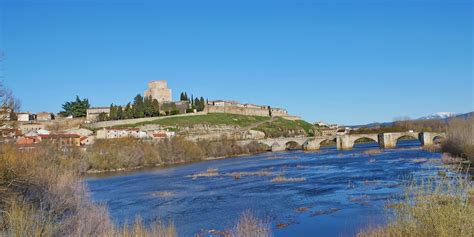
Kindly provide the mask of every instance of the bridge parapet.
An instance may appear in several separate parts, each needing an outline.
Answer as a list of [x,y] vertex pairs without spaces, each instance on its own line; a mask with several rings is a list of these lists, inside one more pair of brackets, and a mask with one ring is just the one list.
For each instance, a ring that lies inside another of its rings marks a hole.
[[[420,141],[423,146],[428,146],[433,144],[435,139],[439,137],[443,138],[447,135],[443,133],[423,132],[402,132],[398,133],[367,134],[338,135],[336,136],[303,137],[291,138],[271,138],[259,140],[256,141],[267,146],[273,151],[283,151],[287,149],[287,145],[291,142],[297,143],[303,150],[312,151],[319,150],[322,142],[330,140],[336,140],[337,148],[339,150],[348,150],[353,149],[355,142],[360,139],[371,139],[378,143],[381,149],[390,148],[395,148],[399,139],[406,136],[414,138]],[[250,140],[248,141],[241,141],[242,144],[247,144],[255,140]]]

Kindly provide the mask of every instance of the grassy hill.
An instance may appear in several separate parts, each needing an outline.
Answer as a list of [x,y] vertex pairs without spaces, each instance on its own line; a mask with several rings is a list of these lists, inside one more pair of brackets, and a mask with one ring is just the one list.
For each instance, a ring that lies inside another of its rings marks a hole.
[[281,118],[277,118],[271,119],[270,117],[256,116],[249,116],[230,114],[224,114],[216,113],[214,114],[201,115],[185,117],[172,117],[159,119],[151,121],[127,125],[116,126],[121,128],[128,127],[139,127],[145,125],[158,125],[165,126],[188,127],[195,125],[205,124],[212,125],[228,125],[237,126],[241,128],[252,128],[252,129],[264,132],[269,137],[291,136],[304,135],[312,135],[312,124],[302,120],[292,121]]
[[302,135],[307,136],[313,136],[313,130],[312,132],[313,125],[303,120],[298,120],[294,121],[288,120],[281,118],[277,118],[270,122],[262,124],[254,129],[255,130],[261,131],[265,133],[267,137],[285,137]]
[[232,125],[236,126],[243,127],[251,126],[252,124],[262,122],[270,119],[269,117],[255,116],[248,116],[228,114],[221,114],[218,113],[214,114],[210,114],[193,116],[185,117],[171,117],[162,119],[158,119],[153,121],[139,123],[128,125],[122,125],[118,127],[138,127],[143,125],[152,124],[160,125],[165,126],[175,126],[180,127],[191,126],[199,124],[220,125]]

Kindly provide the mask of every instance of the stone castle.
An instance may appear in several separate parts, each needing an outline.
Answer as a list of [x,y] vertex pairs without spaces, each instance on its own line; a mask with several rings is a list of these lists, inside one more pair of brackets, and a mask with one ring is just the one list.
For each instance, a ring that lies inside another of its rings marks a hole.
[[205,112],[210,113],[222,113],[252,116],[277,117],[281,117],[288,120],[299,120],[302,118],[295,116],[289,115],[287,109],[277,108],[273,108],[269,106],[264,105],[246,104],[242,104],[236,101],[226,101],[218,100],[216,101],[209,101],[205,108]]
[[172,91],[167,86],[167,81],[163,80],[157,80],[155,81],[150,81],[148,84],[148,89],[144,91],[144,96],[147,97],[151,97],[152,99],[156,99],[159,103],[168,102],[172,102]]

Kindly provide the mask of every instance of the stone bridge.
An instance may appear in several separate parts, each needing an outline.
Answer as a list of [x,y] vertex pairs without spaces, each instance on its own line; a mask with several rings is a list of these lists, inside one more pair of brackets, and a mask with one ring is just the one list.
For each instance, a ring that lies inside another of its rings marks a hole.
[[368,139],[378,143],[380,148],[384,149],[387,148],[395,148],[398,140],[401,138],[408,137],[419,140],[422,146],[434,145],[435,140],[446,137],[445,133],[421,132],[398,132],[396,133],[366,134],[341,135],[331,136],[307,137],[283,138],[271,138],[259,140],[248,140],[240,141],[240,143],[245,144],[256,141],[259,143],[267,145],[273,152],[282,151],[286,150],[292,147],[296,146],[309,151],[319,150],[323,142],[330,141],[335,141],[338,150],[351,150],[357,141],[362,139],[366,140]]

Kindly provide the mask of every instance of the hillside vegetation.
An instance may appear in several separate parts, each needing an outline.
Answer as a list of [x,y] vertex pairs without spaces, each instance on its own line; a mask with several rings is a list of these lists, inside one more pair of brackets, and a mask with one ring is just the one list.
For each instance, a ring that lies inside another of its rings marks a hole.
[[180,127],[192,127],[198,125],[226,125],[249,129],[253,126],[257,126],[252,129],[264,132],[267,137],[281,137],[304,136],[313,136],[313,130],[312,132],[313,125],[305,121],[301,120],[293,121],[284,119],[280,117],[272,119],[270,117],[237,115],[233,114],[214,113],[216,114],[211,114],[183,117],[173,117],[128,125],[115,126],[118,128],[137,127],[145,125],[155,125],[175,127],[179,130]]
[[195,125],[201,124],[216,125],[230,125],[242,127],[251,126],[249,125],[271,119],[269,117],[257,116],[248,116],[240,115],[215,113],[215,114],[198,115],[194,116],[184,117],[171,117],[162,119],[158,119],[153,121],[139,123],[127,125],[122,125],[117,127],[139,127],[145,125],[157,125],[166,126],[189,127]]
[[267,137],[282,137],[305,136],[313,136],[313,125],[303,120],[292,121],[281,118],[278,118],[273,121],[259,125],[255,130],[261,131],[265,133]]

